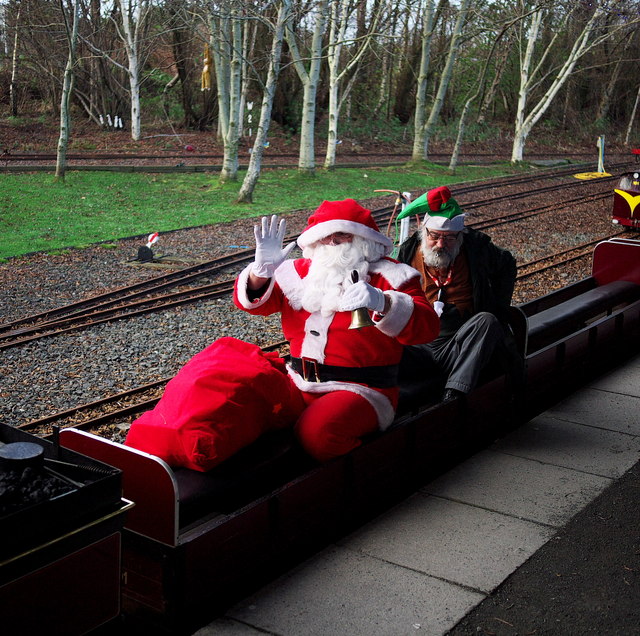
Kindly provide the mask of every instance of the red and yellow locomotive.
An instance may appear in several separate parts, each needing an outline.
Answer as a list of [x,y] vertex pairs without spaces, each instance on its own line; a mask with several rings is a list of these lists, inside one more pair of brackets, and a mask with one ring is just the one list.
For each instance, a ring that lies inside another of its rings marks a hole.
[[614,191],[612,222],[618,224],[630,227],[636,229],[640,228],[640,172],[634,171],[623,175]]

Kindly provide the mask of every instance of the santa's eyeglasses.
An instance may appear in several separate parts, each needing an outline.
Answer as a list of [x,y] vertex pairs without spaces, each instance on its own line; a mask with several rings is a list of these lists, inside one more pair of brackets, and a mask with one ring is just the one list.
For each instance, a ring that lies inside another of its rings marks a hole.
[[426,230],[427,237],[434,242],[443,241],[443,243],[451,245],[457,241],[459,233],[447,234],[442,234],[431,232],[430,230]]

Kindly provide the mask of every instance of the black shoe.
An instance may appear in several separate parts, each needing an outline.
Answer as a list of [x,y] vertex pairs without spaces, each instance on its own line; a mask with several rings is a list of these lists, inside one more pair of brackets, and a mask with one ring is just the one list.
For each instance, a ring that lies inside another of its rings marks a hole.
[[449,389],[445,389],[443,396],[443,401],[449,401],[454,400],[460,397],[465,395],[464,393],[458,390],[451,388],[447,388]]

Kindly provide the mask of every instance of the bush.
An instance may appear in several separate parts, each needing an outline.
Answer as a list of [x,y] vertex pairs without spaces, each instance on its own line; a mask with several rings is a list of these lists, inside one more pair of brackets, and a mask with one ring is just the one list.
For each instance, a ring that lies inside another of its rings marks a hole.
[[163,92],[166,85],[173,78],[168,74],[158,69],[154,69],[147,73],[141,86],[141,111],[146,121],[155,122],[166,122],[168,118],[172,123],[181,123],[184,119],[184,110],[180,100],[179,91],[174,90],[170,91],[166,94]]
[[339,136],[363,139],[373,140],[385,143],[390,143],[405,144],[412,139],[413,132],[411,126],[402,124],[395,116],[389,120],[380,116],[374,116],[370,118],[364,118],[352,119],[344,118],[344,121],[339,121]]

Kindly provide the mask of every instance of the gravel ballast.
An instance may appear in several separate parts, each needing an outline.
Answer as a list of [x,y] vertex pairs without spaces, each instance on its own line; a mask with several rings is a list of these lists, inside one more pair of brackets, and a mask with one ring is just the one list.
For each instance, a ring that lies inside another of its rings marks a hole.
[[[2,375],[0,382],[0,422],[11,425],[21,424],[154,381],[171,377],[194,355],[221,336],[232,336],[264,346],[282,339],[278,315],[266,318],[251,316],[237,309],[229,298],[203,301],[178,308],[109,323],[29,343],[0,352]],[[55,255],[39,253],[13,259],[0,265],[0,323],[6,323],[160,275],[162,271],[131,265],[145,239],[140,236]],[[524,223],[519,231],[516,225],[487,230],[496,243],[511,249],[520,264],[528,259],[534,245],[548,250],[606,234],[611,228],[609,217],[610,204],[605,201],[595,205],[575,207],[575,230],[570,212],[563,213],[561,223],[551,223],[545,216]],[[247,246],[254,247],[253,218],[230,223],[164,233],[153,249],[157,256],[164,254],[190,259],[208,260]],[[584,265],[556,275],[538,291],[528,283],[527,296],[532,297],[589,275]],[[301,210],[288,215],[287,233],[299,233],[304,227],[310,211]],[[373,208],[392,202],[391,198],[361,202]],[[492,214],[514,209],[508,201],[492,209]],[[224,272],[224,278],[233,278],[238,271]],[[515,303],[526,299],[516,294]],[[518,201],[516,205],[524,207],[528,202]],[[585,223],[585,208],[591,218]]]

